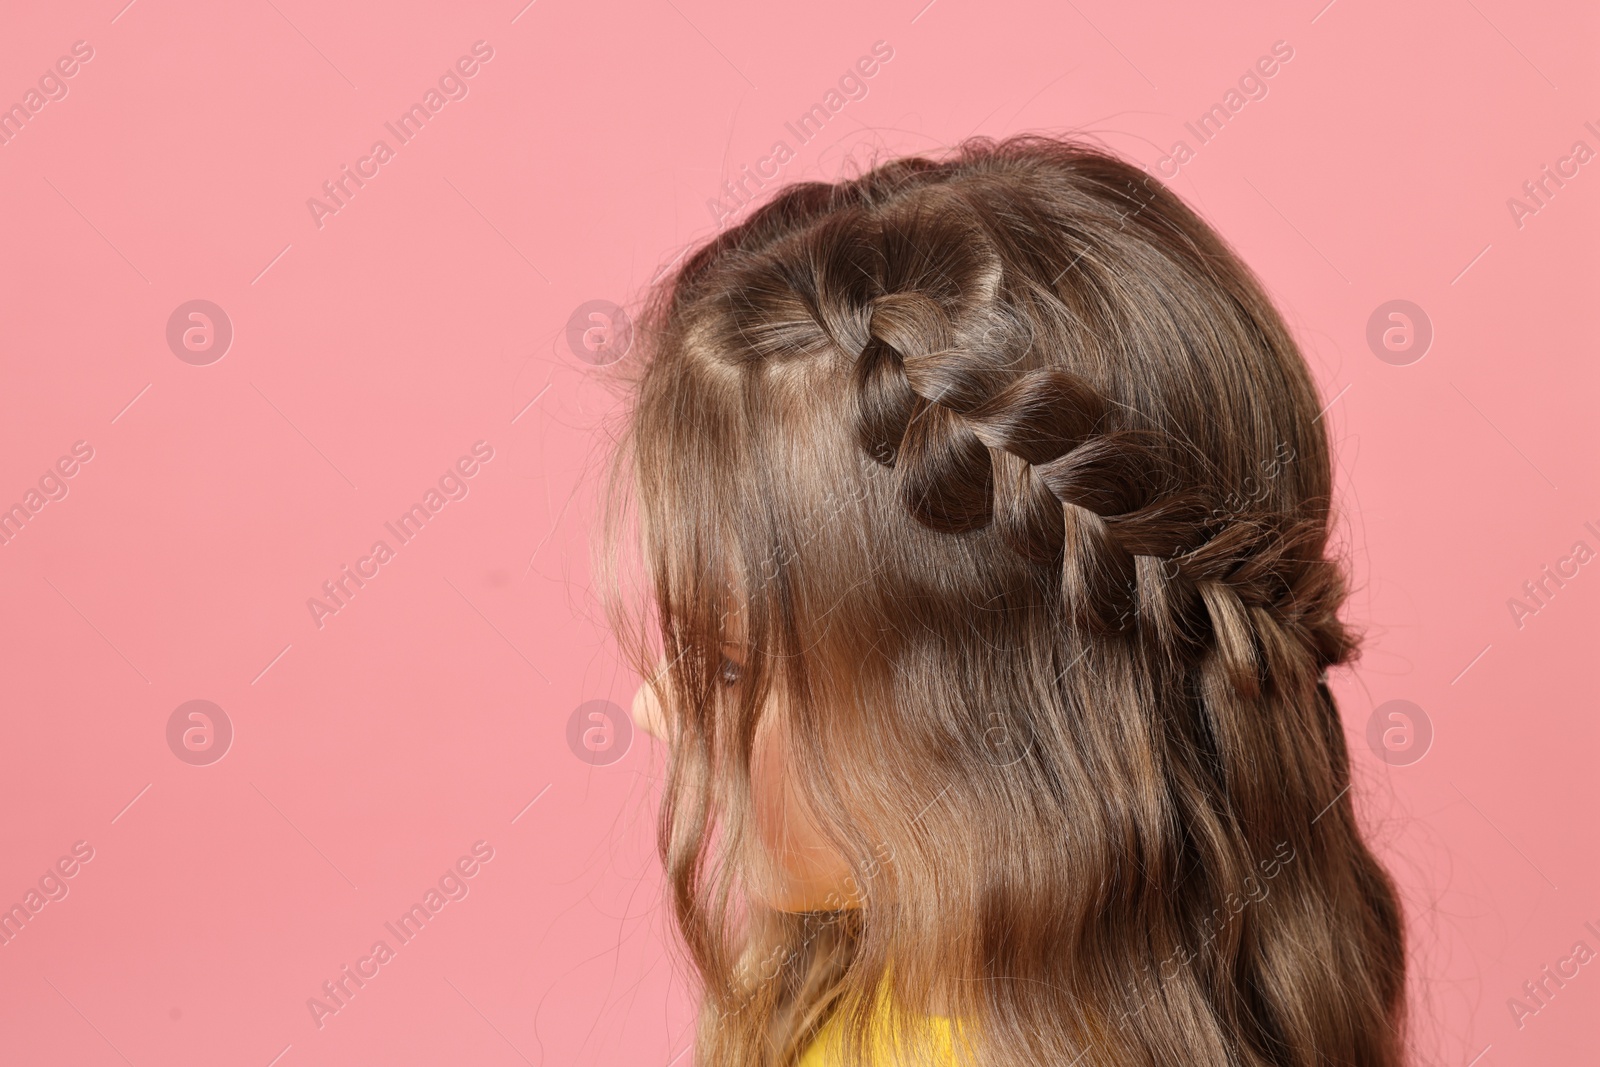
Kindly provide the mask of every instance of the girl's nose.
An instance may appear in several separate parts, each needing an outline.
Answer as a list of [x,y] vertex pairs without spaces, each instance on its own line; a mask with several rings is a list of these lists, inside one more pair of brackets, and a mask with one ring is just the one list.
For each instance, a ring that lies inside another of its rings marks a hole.
[[663,711],[658,695],[652,685],[647,682],[640,685],[633,698],[631,712],[634,721],[638,728],[659,740],[666,740],[667,733]]

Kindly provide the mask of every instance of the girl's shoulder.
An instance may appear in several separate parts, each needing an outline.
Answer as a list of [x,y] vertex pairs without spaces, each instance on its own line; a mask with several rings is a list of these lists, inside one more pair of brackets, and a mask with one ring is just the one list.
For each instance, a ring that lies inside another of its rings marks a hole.
[[[955,1029],[950,1019],[939,1016],[929,1016],[912,1020],[900,1019],[896,1025],[875,1025],[866,1067],[897,1067],[913,1064],[923,1067],[955,1067],[957,1062],[954,1049]],[[797,1067],[841,1067],[846,1062],[843,1054],[844,1036],[842,1017],[836,1014],[825,1022],[798,1061]]]

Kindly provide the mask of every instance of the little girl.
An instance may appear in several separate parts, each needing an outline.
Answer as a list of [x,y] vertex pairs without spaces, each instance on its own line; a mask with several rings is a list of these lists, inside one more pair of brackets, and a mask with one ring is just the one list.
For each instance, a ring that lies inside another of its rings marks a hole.
[[1292,337],[1249,270],[1193,211],[1141,170],[1077,142],[1029,137],[970,141],[948,160],[896,159],[850,182],[796,184],[697,251],[652,293],[640,322],[646,353],[618,462],[610,529],[635,538],[644,559],[643,611],[616,607],[619,630],[645,677],[634,715],[670,745],[659,833],[675,917],[702,991],[694,1062],[704,1065],[940,1064],[1393,1066],[1402,1063],[1403,949],[1396,890],[1363,841],[1352,809],[1346,740],[1325,672],[1351,659],[1356,642],[1338,618],[1345,583],[1328,553],[1332,471],[1317,393]]

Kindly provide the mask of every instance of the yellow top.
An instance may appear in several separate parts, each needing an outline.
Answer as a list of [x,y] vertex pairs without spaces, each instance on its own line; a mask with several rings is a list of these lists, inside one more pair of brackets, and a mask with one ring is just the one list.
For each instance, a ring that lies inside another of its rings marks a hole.
[[[955,1027],[949,1017],[927,1016],[896,1031],[887,1024],[887,1002],[876,1013],[869,1043],[867,1063],[874,1067],[897,1067],[914,1064],[918,1067],[955,1067]],[[844,1034],[841,1015],[836,1014],[826,1021],[798,1061],[797,1067],[836,1067],[844,1063],[843,1052]],[[925,1030],[924,1035],[910,1033],[912,1027]]]

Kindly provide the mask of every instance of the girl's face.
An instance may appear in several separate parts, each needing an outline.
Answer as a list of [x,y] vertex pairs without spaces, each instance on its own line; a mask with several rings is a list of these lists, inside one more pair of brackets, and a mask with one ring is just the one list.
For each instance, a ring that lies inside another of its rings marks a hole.
[[[767,906],[784,911],[834,910],[858,905],[848,865],[824,838],[789,771],[789,742],[785,701],[775,693],[762,712],[752,754],[752,804],[762,853],[752,859],[754,889]],[[655,688],[648,682],[638,688],[632,704],[632,716],[640,729],[666,743],[671,737],[668,715]],[[739,664],[730,657],[723,667],[728,684],[738,685]]]

